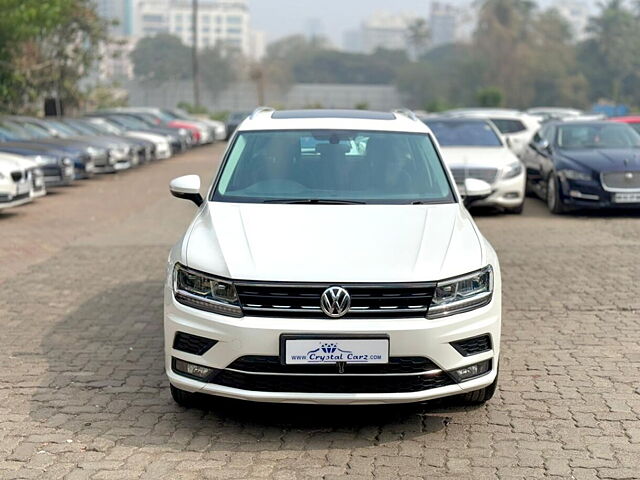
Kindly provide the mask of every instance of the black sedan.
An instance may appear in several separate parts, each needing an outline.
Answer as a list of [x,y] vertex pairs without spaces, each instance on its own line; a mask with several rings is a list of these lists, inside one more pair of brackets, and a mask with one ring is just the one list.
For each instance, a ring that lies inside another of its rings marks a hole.
[[527,169],[527,190],[545,200],[551,212],[561,214],[573,209],[612,208],[640,208],[640,134],[627,125],[608,122],[573,121],[547,123],[534,137],[522,159]]

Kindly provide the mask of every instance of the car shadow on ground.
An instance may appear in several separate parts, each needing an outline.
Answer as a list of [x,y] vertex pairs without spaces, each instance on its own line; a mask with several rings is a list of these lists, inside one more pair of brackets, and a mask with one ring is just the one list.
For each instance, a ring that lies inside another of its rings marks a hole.
[[[78,308],[68,314],[44,333],[40,349],[46,360],[46,372],[38,377],[43,379],[30,400],[30,417],[46,426],[54,419],[56,431],[64,429],[93,438],[106,438],[116,443],[145,446],[154,445],[178,449],[189,449],[188,443],[175,443],[174,431],[211,438],[209,449],[228,448],[228,444],[217,444],[218,435],[231,436],[250,432],[254,438],[263,438],[275,430],[281,435],[293,432],[321,432],[325,435],[338,432],[362,439],[361,432],[372,432],[365,436],[369,445],[431,434],[445,429],[456,412],[476,413],[476,408],[463,406],[450,399],[419,404],[375,406],[326,406],[253,403],[205,396],[199,408],[185,409],[175,404],[171,398],[163,365],[162,284],[156,281],[124,284],[100,291]],[[477,407],[479,415],[485,408]],[[269,450],[269,443],[262,446]]]

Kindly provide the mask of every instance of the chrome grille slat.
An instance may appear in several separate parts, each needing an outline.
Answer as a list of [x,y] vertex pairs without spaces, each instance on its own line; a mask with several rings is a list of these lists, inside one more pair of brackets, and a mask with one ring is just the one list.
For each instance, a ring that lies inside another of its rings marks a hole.
[[435,283],[375,284],[308,283],[310,284],[250,282],[240,281],[235,284],[243,308],[247,315],[256,316],[286,316],[296,318],[328,318],[320,309],[320,297],[327,288],[338,285],[346,289],[351,296],[351,309],[343,318],[363,318],[424,317],[430,305],[435,288]]
[[457,184],[461,186],[466,178],[472,178],[485,181],[490,184],[494,184],[496,181],[498,176],[499,170],[495,168],[472,168],[464,169],[466,168],[453,167],[451,171]]
[[621,172],[607,172],[601,174],[601,182],[605,190],[614,191],[640,191],[640,171],[625,171]]

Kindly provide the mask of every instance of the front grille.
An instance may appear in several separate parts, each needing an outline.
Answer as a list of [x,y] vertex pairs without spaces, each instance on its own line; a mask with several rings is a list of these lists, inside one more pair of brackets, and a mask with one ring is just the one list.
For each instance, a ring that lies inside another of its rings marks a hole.
[[640,189],[640,171],[635,171],[633,172],[611,172],[602,174],[601,179],[604,188],[612,190],[636,190]]
[[196,355],[203,355],[218,342],[215,340],[202,337],[181,332],[177,332],[174,338],[173,348],[177,350]]
[[23,173],[20,171],[12,171],[10,175],[14,182],[19,182],[23,177]]
[[361,376],[353,376],[339,375],[333,376],[295,375],[262,375],[224,370],[220,370],[209,379],[209,383],[250,391],[275,392],[332,393],[400,393],[417,392],[450,385],[455,383],[448,374],[441,372],[426,375],[390,376],[365,375]]
[[494,184],[496,181],[498,176],[499,170],[494,168],[452,168],[451,171],[457,185],[463,185],[466,178],[470,178],[482,180],[490,184]]
[[462,356],[470,356],[489,351],[492,349],[491,339],[489,335],[484,335],[451,343],[451,344]]
[[[238,358],[226,368],[246,372],[274,373],[283,374],[338,374],[338,366],[334,364],[314,365],[283,365],[278,356],[246,356]],[[357,364],[345,364],[343,374],[398,374],[421,373],[439,369],[439,367],[430,360],[423,357],[391,357],[388,364],[371,364],[367,365]]]
[[299,284],[275,283],[269,284],[253,282],[237,282],[236,287],[243,310],[247,316],[271,316],[295,318],[327,318],[320,308],[320,299],[323,292],[331,286],[340,285],[348,291],[351,297],[351,308],[343,318],[385,318],[406,317],[425,318],[436,288],[434,283],[408,284]]

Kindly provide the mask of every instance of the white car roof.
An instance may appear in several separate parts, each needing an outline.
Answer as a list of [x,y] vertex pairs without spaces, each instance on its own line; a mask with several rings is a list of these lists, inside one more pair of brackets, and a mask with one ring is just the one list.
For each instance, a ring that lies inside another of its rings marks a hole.
[[325,129],[340,130],[381,131],[430,134],[429,128],[410,112],[381,112],[354,110],[286,110],[278,111],[263,108],[257,110],[240,124],[237,131],[286,130],[321,130]]

